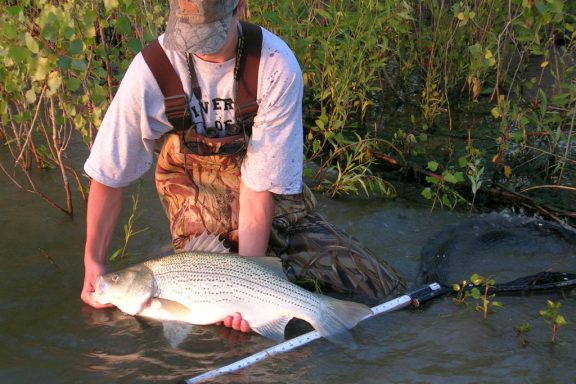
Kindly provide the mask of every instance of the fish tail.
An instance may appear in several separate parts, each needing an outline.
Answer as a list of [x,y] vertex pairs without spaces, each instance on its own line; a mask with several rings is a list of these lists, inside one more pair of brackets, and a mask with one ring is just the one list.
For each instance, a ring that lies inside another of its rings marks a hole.
[[350,301],[345,301],[336,299],[329,297],[322,297],[320,307],[319,315],[315,323],[312,324],[319,334],[335,343],[348,346],[353,345],[353,341],[349,329],[353,328],[361,320],[372,314],[372,310],[367,306],[363,304]]

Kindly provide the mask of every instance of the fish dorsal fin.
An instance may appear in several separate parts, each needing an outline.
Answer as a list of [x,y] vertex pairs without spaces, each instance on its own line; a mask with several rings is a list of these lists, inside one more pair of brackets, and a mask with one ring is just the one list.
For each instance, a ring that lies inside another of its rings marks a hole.
[[252,327],[253,330],[258,333],[265,337],[280,341],[284,339],[284,334],[286,325],[290,321],[292,317],[285,316],[273,320],[269,322],[260,325],[256,327]]
[[229,253],[229,249],[225,246],[222,240],[216,235],[210,233],[205,230],[203,233],[197,236],[191,237],[187,240],[182,248],[178,252],[188,252],[195,251],[223,253]]

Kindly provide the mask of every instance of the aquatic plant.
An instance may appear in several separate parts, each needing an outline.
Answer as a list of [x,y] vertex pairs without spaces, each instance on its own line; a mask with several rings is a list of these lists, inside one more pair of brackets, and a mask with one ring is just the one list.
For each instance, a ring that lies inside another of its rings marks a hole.
[[547,308],[539,311],[539,315],[551,326],[551,342],[554,343],[556,342],[558,336],[558,332],[559,328],[567,324],[565,317],[559,313],[559,309],[561,305],[561,302],[555,302],[551,300],[547,300]]
[[[324,160],[316,173],[316,178],[321,180],[317,188],[319,190],[331,197],[338,195],[358,195],[361,191],[367,196],[375,194],[391,197],[396,195],[393,185],[372,172],[372,166],[377,160],[379,149],[379,144],[383,140],[371,139],[361,139],[357,137],[355,141],[348,142],[335,145],[330,155]],[[320,177],[322,173],[327,174],[333,173],[333,177],[324,175]]]
[[[457,293],[457,297],[453,300],[458,304],[463,304],[467,298],[471,297],[473,299],[477,301],[476,310],[483,313],[483,318],[487,319],[489,313],[493,313],[495,309],[503,307],[502,303],[491,299],[496,295],[490,292],[496,283],[494,279],[490,277],[486,277],[476,274],[470,276],[470,283],[466,280],[462,281],[462,283],[453,285],[453,290]],[[472,284],[472,289],[469,284]]]
[[519,340],[522,347],[526,347],[529,343],[525,336],[531,330],[531,326],[529,322],[524,322],[526,323],[519,324],[515,326],[514,325],[514,330]]
[[[374,170],[380,159],[372,155],[376,145],[385,145],[375,152],[389,152],[395,150],[380,138],[370,138],[366,130],[366,116],[371,106],[376,102],[384,82],[389,44],[389,17],[409,17],[402,5],[370,0],[351,2],[341,0],[330,2],[308,1],[260,2],[250,1],[251,18],[282,36],[294,50],[301,64],[306,88],[305,97],[306,153],[308,158],[319,163],[321,172],[315,175],[317,189],[331,196],[361,193],[394,196],[394,189]],[[331,179],[330,174],[336,174],[336,180]]]
[[473,145],[470,135],[470,129],[468,132],[468,145],[466,146],[467,154],[468,155],[460,157],[459,162],[460,168],[465,169],[466,175],[470,182],[470,186],[473,197],[470,203],[470,209],[473,210],[476,196],[481,187],[484,182],[484,176],[485,168],[483,164],[484,160],[482,151]]
[[431,209],[433,210],[438,202],[443,207],[447,207],[453,209],[456,205],[465,201],[465,200],[452,185],[465,181],[464,180],[463,172],[455,170],[452,168],[444,170],[440,176],[436,174],[439,168],[439,164],[435,161],[429,161],[426,169],[431,170],[432,174],[426,176],[425,180],[432,186],[424,188],[421,194],[425,199],[432,200],[432,205]]
[[[68,153],[73,142],[82,142],[90,147],[103,115],[130,60],[142,47],[144,43],[155,37],[163,24],[166,6],[162,0],[135,0],[68,0],[60,1],[22,0],[8,0],[0,3],[0,81],[0,139],[6,154],[0,169],[17,187],[40,196],[50,204],[69,214],[73,214],[72,183],[85,199],[86,181],[71,160]],[[65,202],[60,204],[58,196],[50,196],[36,186],[34,169],[56,169],[60,175]]]
[[471,281],[476,287],[480,287],[480,289],[474,287],[471,291],[471,296],[479,302],[476,307],[476,311],[482,311],[484,319],[487,319],[488,314],[492,309],[492,313],[496,308],[500,308],[503,306],[501,302],[492,300],[489,299],[494,298],[496,294],[490,293],[491,289],[495,284],[494,278],[481,276],[477,274],[473,274],[470,278]]
[[463,304],[466,302],[466,298],[470,297],[470,292],[465,288],[469,285],[467,280],[464,280],[460,283],[454,283],[452,287],[454,292],[456,292],[456,297],[452,300],[456,303],[459,304]]
[[[468,129],[469,142],[479,137],[490,136],[494,145],[484,146],[466,170],[467,178],[457,183],[440,183],[424,190],[422,195],[449,208],[462,203],[473,205],[479,190],[497,180],[500,188],[524,174],[531,178],[539,174],[558,184],[566,184],[576,165],[573,149],[576,85],[573,81],[576,28],[575,6],[560,0],[541,1],[503,0],[484,2],[390,1],[326,2],[309,0],[276,2],[250,1],[252,17],[285,38],[294,49],[303,67],[307,91],[308,153],[323,163],[324,169],[335,164],[331,146],[343,142],[346,136],[341,131],[356,132],[362,140],[368,132],[366,116],[398,115],[398,108],[406,109],[411,118],[410,126],[378,126],[378,136],[394,142],[399,132],[408,140],[408,153],[425,168],[428,161],[435,161],[444,169],[459,166],[453,162],[467,152],[465,147],[454,143],[442,160],[442,153],[432,153],[433,159],[424,159],[430,140],[419,139],[445,133],[453,134],[456,112],[477,113],[492,116],[492,120],[484,119],[482,125]],[[472,191],[471,201],[456,198],[461,185],[467,183]],[[343,85],[357,95],[358,103],[347,93],[335,90]],[[389,147],[391,157],[397,156],[396,148]],[[376,72],[365,71],[371,65],[376,66]],[[368,19],[376,28],[361,23]],[[540,73],[533,72],[534,64],[540,68]],[[451,198],[435,198],[439,193]],[[365,164],[371,168],[379,166],[375,163]],[[350,31],[362,31],[362,35],[355,35]],[[407,165],[402,157],[401,167]]]
[[136,229],[136,223],[144,211],[139,208],[139,199],[142,182],[140,179],[137,191],[131,195],[131,200],[132,202],[130,214],[126,222],[123,226],[123,234],[122,245],[110,255],[109,260],[113,261],[118,258],[122,258],[126,256],[129,244],[134,237],[149,229],[146,227]]

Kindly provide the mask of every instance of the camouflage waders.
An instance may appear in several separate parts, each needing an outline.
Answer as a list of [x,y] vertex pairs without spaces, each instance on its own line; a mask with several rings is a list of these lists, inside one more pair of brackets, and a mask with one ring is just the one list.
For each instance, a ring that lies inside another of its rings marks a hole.
[[[336,293],[340,296],[372,304],[383,301],[387,296],[402,292],[405,288],[403,280],[393,268],[376,260],[371,253],[356,240],[329,223],[314,211],[316,200],[305,185],[303,193],[294,195],[275,195],[275,210],[268,253],[280,257],[285,271],[290,280],[298,282],[315,281],[323,291]],[[156,185],[161,200],[170,221],[170,228],[175,249],[182,249],[190,237],[199,235],[205,231],[220,235],[232,251],[237,251],[238,231],[240,168],[243,154],[224,156],[202,156],[182,152],[180,135],[170,134],[166,138],[159,156],[156,171]]]

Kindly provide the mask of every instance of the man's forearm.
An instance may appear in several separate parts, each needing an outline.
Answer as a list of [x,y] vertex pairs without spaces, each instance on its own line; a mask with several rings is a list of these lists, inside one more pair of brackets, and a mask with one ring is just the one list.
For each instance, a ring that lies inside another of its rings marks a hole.
[[84,258],[84,264],[85,270],[83,287],[81,294],[81,299],[86,303],[94,307],[99,308],[110,305],[99,303],[94,301],[92,294],[97,277],[105,272],[106,257],[111,237],[118,219],[122,204],[123,189],[111,188],[97,182],[93,181],[91,185],[88,200],[87,219],[86,240]]
[[261,192],[254,191],[241,182],[240,191],[239,235],[239,255],[244,256],[265,256],[268,245],[274,209],[274,199],[272,193],[267,191]]
[[108,247],[122,207],[123,188],[112,188],[95,181],[92,181],[89,194],[87,213],[87,223],[85,253],[85,262],[94,262],[103,265],[105,264]]

